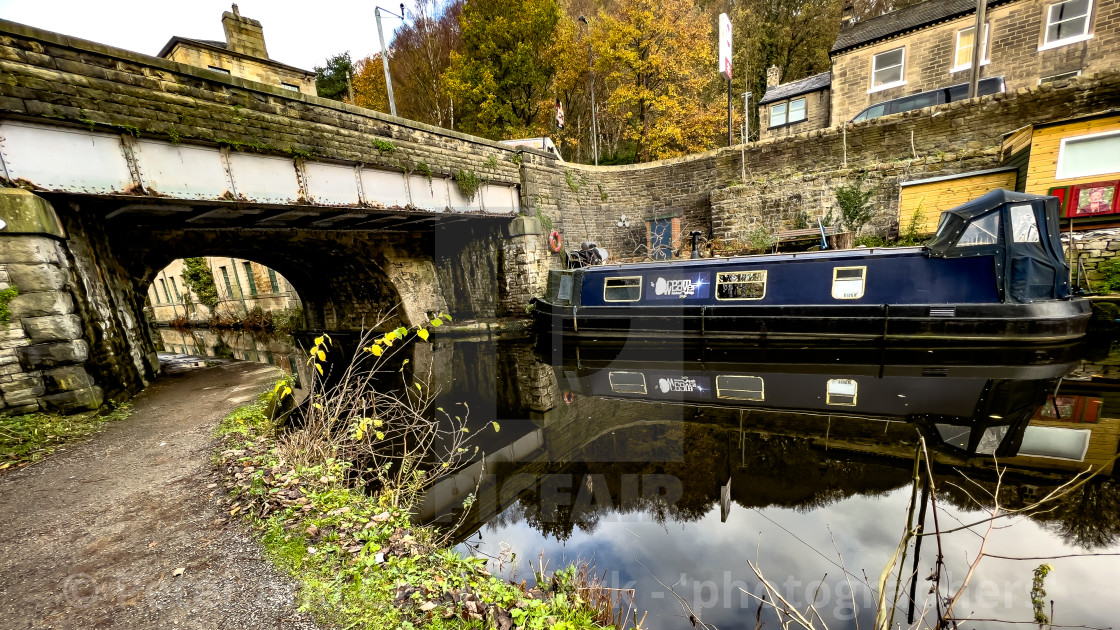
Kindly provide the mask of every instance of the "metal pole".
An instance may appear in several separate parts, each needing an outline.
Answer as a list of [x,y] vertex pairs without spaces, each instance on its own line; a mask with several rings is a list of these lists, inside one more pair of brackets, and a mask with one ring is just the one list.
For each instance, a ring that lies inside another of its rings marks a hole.
[[728,146],[733,146],[733,119],[732,96],[732,84],[730,79],[727,79],[727,114]]
[[380,7],[375,7],[375,14],[378,33],[381,49],[381,54],[386,82],[386,85],[391,115],[397,116],[391,80],[386,48],[383,33],[381,18],[381,11]]
[[749,142],[749,100],[753,92],[748,91],[744,93],[744,134],[743,139],[744,143]]
[[593,146],[594,165],[598,165],[597,129],[596,110],[594,90],[593,58],[591,41],[590,40],[590,28],[588,19],[582,15],[577,19],[587,27],[589,65],[589,88],[591,104],[592,130],[591,130]]
[[982,52],[983,48],[983,33],[986,20],[986,0],[977,0],[976,15],[972,56],[972,63],[970,71],[969,92],[969,99],[975,98],[978,93],[978,84],[980,73],[980,65],[983,58]]

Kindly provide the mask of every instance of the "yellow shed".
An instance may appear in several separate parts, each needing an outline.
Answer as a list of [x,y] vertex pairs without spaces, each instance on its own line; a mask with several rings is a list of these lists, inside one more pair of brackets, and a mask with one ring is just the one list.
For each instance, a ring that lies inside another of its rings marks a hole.
[[923,235],[933,233],[936,229],[942,212],[955,207],[993,190],[1002,188],[1015,190],[1017,171],[1013,166],[998,168],[900,183],[899,230],[906,233],[916,223],[916,232]]

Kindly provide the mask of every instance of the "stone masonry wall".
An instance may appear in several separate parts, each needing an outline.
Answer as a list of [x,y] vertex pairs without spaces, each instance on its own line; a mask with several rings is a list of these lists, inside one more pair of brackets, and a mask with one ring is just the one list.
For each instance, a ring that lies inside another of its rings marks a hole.
[[[692,230],[702,230],[706,236],[723,236],[759,221],[771,225],[785,224],[792,209],[827,209],[835,200],[828,197],[837,184],[866,171],[873,185],[884,184],[875,203],[878,214],[872,225],[887,230],[897,213],[897,183],[998,165],[1003,135],[1025,125],[1101,112],[1120,106],[1120,72],[1109,72],[898,114],[840,128],[821,129],[798,135],[716,150],[696,155],[639,165],[603,167],[565,164],[546,195],[548,182],[540,182],[529,210],[549,216],[568,244],[591,239],[608,248],[617,259],[644,254],[646,219],[680,215],[682,239]],[[774,207],[787,215],[776,219],[768,216]],[[622,214],[627,215],[630,226],[617,226]]]
[[[1075,232],[1073,240],[1076,254],[1072,260],[1076,261],[1079,258],[1085,271],[1085,275],[1091,285],[1095,290],[1096,284],[1103,276],[1100,266],[1105,263],[1116,258],[1120,252],[1120,229],[1104,229],[1079,232]],[[1068,253],[1069,245],[1068,235],[1063,234],[1063,242],[1066,246]],[[1074,262],[1074,274],[1078,273]]]

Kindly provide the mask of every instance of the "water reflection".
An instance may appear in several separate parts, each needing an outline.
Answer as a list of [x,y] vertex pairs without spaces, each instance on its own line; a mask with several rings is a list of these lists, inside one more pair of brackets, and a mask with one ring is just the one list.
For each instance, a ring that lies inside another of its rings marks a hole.
[[290,338],[281,336],[273,336],[234,331],[205,328],[180,329],[176,328],[154,327],[153,336],[157,351],[164,353],[250,361],[277,366],[299,381],[299,357]]
[[[872,627],[874,598],[870,588],[904,532],[914,453],[922,437],[930,444],[942,530],[981,521],[997,500],[1008,511],[1029,507],[1087,468],[1100,474],[1047,506],[1047,511],[1008,519],[988,543],[987,554],[1008,557],[1120,552],[1120,491],[1111,462],[1120,444],[1120,400],[1094,375],[1108,357],[1087,365],[1078,346],[1031,347],[997,351],[857,348],[832,349],[712,347],[699,350],[644,345],[535,347],[532,340],[448,340],[433,336],[433,342],[408,347],[408,370],[431,381],[438,407],[462,410],[478,428],[497,419],[502,431],[478,432],[481,456],[428,492],[420,517],[452,526],[465,546],[504,559],[494,567],[513,577],[533,579],[526,562],[542,550],[552,563],[591,558],[613,587],[638,589],[638,609],[649,612],[645,628],[688,628],[687,614],[658,579],[688,601],[705,622],[722,628],[754,628],[756,604],[739,589],[762,594],[746,560],[757,561],[771,581],[804,610],[812,600],[830,628]],[[1062,624],[1107,627],[1120,610],[1111,598],[1120,568],[1115,557],[1056,558],[1046,588]],[[989,558],[981,564],[961,608],[975,619],[1031,620],[1031,570],[1043,561]],[[219,351],[282,365],[293,353],[275,342],[234,335],[165,331],[162,340],[168,350],[211,355]],[[956,587],[979,549],[980,535],[964,531],[943,537],[949,582]],[[937,546],[927,540],[919,555],[917,611],[932,606],[925,577],[931,570]],[[1084,380],[1073,382],[1067,375],[1076,370]],[[968,627],[1004,627],[977,621]],[[764,612],[767,628],[778,621]]]

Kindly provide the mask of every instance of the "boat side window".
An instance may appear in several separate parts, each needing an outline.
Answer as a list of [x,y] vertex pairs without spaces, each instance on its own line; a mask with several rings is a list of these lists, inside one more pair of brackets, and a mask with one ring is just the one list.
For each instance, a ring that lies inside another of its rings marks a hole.
[[998,234],[1000,225],[999,212],[997,211],[974,220],[968,225],[956,246],[969,246],[990,245],[998,243]]
[[618,371],[611,371],[608,375],[610,385],[612,392],[616,393],[635,394],[647,394],[646,382],[644,374],[640,372]]
[[765,400],[764,389],[764,380],[757,376],[733,375],[721,375],[716,375],[716,388],[717,398],[723,399],[757,401]]
[[766,270],[754,271],[723,272],[717,274],[717,285],[716,296],[718,300],[758,300],[763,298],[766,292],[767,274]]
[[828,379],[826,386],[826,404],[844,406],[856,406],[857,402],[858,384],[854,379]]
[[611,302],[627,302],[638,301],[641,297],[642,287],[641,283],[643,279],[639,276],[627,277],[606,278],[604,285],[604,301]]
[[832,286],[832,297],[836,299],[860,299],[865,293],[866,266],[858,267],[835,267]]
[[567,301],[571,298],[573,280],[571,275],[562,275],[560,279],[557,296],[557,299]]
[[1039,242],[1040,238],[1034,210],[1032,206],[1028,204],[1014,206],[1010,208],[1013,239],[1015,243]]

